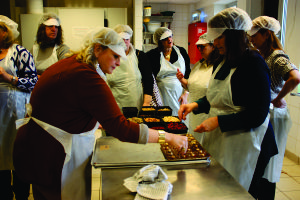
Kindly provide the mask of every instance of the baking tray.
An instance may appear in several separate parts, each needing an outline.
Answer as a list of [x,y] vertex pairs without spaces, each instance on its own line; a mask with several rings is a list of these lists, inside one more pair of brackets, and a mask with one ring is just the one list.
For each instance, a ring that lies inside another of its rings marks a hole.
[[209,164],[211,159],[206,159],[183,161],[168,161],[163,154],[160,148],[160,144],[156,143],[140,144],[122,142],[115,138],[111,136],[104,136],[96,140],[93,154],[91,164],[95,167],[108,167],[137,166],[141,166],[151,164],[166,165],[187,164],[200,163]]

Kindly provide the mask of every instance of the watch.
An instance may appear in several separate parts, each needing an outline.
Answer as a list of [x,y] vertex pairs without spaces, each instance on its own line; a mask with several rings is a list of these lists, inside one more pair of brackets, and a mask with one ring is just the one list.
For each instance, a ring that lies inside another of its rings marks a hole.
[[160,144],[166,143],[165,142],[165,131],[161,130],[158,130],[159,135],[158,142]]
[[14,83],[16,82],[16,77],[14,76],[12,76],[12,78],[11,82]]

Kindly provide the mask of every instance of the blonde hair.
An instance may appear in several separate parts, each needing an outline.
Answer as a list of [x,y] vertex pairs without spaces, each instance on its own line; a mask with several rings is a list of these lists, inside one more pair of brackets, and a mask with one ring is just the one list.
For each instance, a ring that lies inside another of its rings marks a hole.
[[81,62],[89,64],[94,66],[97,62],[97,60],[94,54],[94,49],[96,44],[100,44],[103,49],[107,49],[111,45],[118,45],[123,47],[125,52],[126,46],[123,40],[113,29],[100,27],[102,28],[96,28],[91,31],[86,35],[83,43],[80,50],[78,51],[71,51],[71,55],[77,54],[76,59]]
[[10,47],[12,44],[16,43],[15,38],[12,31],[6,24],[6,23],[0,21],[0,29],[8,34],[4,37],[4,38],[1,45],[2,45],[2,48],[6,49]]

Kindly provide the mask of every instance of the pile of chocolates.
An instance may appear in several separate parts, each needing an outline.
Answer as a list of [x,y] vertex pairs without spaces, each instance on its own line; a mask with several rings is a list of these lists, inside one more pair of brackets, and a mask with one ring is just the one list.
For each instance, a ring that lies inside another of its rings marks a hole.
[[195,139],[193,135],[189,134],[185,134],[188,138],[188,148],[186,153],[184,154],[183,154],[181,149],[173,148],[175,147],[171,146],[167,143],[161,144],[161,149],[165,157],[168,161],[190,160],[192,160],[206,159],[211,156],[204,150],[204,149],[199,142]]

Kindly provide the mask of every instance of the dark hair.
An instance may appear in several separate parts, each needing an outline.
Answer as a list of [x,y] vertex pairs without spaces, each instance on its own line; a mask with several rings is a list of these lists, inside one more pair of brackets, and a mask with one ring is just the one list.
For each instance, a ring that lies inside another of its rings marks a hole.
[[[214,48],[213,50],[209,55],[206,61],[208,66],[209,65],[210,65],[215,63],[220,57],[220,56],[219,52],[217,48]],[[213,47],[215,46],[211,43],[209,43],[207,44]]]
[[274,50],[278,49],[283,50],[283,48],[280,41],[273,31],[266,29],[263,28],[258,31],[261,35],[268,34],[269,34],[269,36],[266,40],[262,47],[259,50],[261,54],[264,58],[267,58]]
[[38,28],[36,39],[37,44],[39,44],[41,48],[45,48],[49,46],[50,44],[54,44],[59,45],[63,44],[63,32],[61,26],[58,26],[58,31],[57,36],[54,41],[49,41],[49,38],[47,37],[45,29],[46,29],[46,25],[42,24],[40,24]]
[[15,40],[13,34],[11,30],[4,22],[0,22],[0,29],[1,29],[5,32],[7,32],[7,34],[5,38],[3,40],[0,45],[1,45],[1,48],[6,49],[7,49],[13,44],[17,42]]
[[232,64],[237,64],[235,63],[239,60],[246,50],[250,49],[251,46],[249,40],[245,31],[244,30],[226,29],[223,34],[225,37],[226,54],[225,56],[227,61]]

